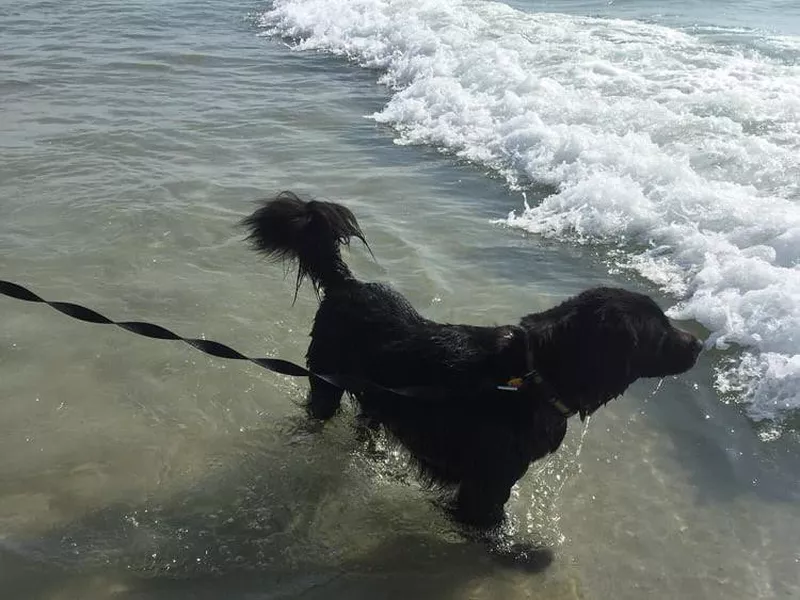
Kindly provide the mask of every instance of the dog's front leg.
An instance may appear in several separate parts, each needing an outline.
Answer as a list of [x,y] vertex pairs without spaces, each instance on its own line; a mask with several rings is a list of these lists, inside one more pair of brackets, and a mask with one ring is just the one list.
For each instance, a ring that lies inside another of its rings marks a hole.
[[498,480],[486,480],[473,479],[462,481],[459,486],[452,512],[452,516],[458,521],[469,526],[484,529],[489,529],[501,524],[505,518],[504,505],[509,499],[513,482],[509,484]]
[[310,388],[307,399],[306,407],[308,415],[314,419],[327,420],[334,416],[340,405],[344,390],[320,379],[310,377]]

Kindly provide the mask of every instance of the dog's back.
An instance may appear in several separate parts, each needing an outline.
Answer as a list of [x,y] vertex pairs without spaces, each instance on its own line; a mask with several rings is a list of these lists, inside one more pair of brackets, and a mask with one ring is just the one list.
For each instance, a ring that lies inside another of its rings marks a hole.
[[359,376],[387,387],[423,386],[442,387],[457,390],[474,389],[476,385],[502,382],[524,370],[524,341],[514,337],[515,328],[508,326],[499,328],[437,323],[421,316],[402,295],[384,284],[363,282],[353,279],[326,292],[315,317],[308,357],[310,365]]

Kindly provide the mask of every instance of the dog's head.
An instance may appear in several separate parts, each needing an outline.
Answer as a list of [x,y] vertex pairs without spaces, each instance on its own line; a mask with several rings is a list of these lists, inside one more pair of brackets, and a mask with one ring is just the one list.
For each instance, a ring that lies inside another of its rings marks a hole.
[[550,310],[524,317],[521,324],[530,334],[536,367],[566,405],[585,416],[620,394],[639,377],[662,377],[681,373],[693,367],[703,345],[695,336],[672,325],[658,305],[649,296],[621,289],[601,287],[588,290]]

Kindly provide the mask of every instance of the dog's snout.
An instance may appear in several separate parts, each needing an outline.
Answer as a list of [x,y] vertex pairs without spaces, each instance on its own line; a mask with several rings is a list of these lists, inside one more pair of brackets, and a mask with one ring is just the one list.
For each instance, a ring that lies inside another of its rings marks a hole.
[[698,337],[693,334],[679,328],[679,332],[685,344],[691,348],[694,357],[696,357],[700,354],[704,347],[703,343]]

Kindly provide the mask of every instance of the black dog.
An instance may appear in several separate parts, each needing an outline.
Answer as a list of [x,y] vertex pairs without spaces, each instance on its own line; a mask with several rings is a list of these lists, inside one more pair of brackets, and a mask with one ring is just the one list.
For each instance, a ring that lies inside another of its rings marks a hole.
[[[673,327],[660,308],[645,295],[608,287],[590,289],[549,310],[524,316],[519,324],[495,327],[443,324],[423,318],[400,294],[383,284],[358,282],[341,258],[340,247],[354,237],[367,242],[352,212],[344,206],[322,201],[305,201],[285,191],[262,206],[244,222],[255,248],[272,259],[296,260],[299,264],[297,288],[307,276],[322,299],[314,322],[307,359],[309,369],[330,379],[311,378],[307,409],[312,418],[327,420],[336,413],[345,390],[356,400],[366,420],[381,425],[411,453],[426,481],[456,491],[452,511],[457,520],[478,527],[491,527],[502,521],[512,485],[524,475],[530,463],[557,449],[565,436],[568,418],[578,412],[582,419],[621,393],[639,377],[663,377],[684,372],[693,366],[703,345],[695,336]],[[370,387],[330,381],[372,382]],[[400,394],[382,388],[403,388]],[[417,394],[406,391],[417,386]]]

